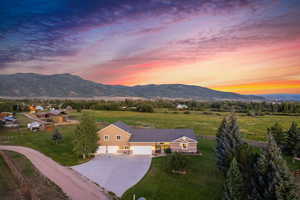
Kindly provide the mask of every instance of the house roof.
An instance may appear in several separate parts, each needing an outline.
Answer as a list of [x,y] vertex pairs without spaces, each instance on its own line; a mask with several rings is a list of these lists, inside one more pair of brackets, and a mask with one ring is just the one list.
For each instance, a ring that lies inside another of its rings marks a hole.
[[181,137],[185,136],[191,139],[196,140],[197,140],[197,138],[193,130],[191,129],[163,129],[143,128],[135,128],[131,127],[124,123],[120,121],[116,122],[114,125],[128,132],[132,135],[129,141],[130,142],[170,142],[175,140]]
[[130,133],[131,133],[131,130],[132,128],[123,122],[122,121],[118,121],[112,124],[116,126],[117,126],[117,127],[122,129]]

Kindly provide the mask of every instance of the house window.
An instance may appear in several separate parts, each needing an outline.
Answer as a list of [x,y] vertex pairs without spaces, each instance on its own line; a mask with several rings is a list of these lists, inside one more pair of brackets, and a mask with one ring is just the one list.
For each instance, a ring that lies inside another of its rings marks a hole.
[[187,149],[187,143],[182,143],[182,149]]
[[119,135],[117,136],[116,137],[117,140],[121,140],[121,136]]
[[109,136],[105,135],[104,138],[105,141],[108,141],[109,140]]

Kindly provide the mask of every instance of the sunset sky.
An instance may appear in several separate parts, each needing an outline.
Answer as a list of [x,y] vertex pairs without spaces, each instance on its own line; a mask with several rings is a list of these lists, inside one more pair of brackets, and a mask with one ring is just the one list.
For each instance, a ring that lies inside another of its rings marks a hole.
[[204,86],[218,90],[236,92],[244,94],[300,93],[300,0],[86,0],[0,0],[0,74],[23,73],[31,72],[45,74],[70,73],[100,83],[130,85],[176,83]]

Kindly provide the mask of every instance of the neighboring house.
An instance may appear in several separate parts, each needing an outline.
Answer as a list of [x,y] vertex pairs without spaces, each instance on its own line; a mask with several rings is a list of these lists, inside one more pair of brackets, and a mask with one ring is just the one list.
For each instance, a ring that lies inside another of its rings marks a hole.
[[60,110],[52,110],[48,112],[41,112],[36,114],[36,116],[42,120],[43,120],[56,123],[61,123],[67,121],[66,113],[64,111]]
[[156,153],[163,153],[165,149],[171,149],[172,152],[176,152],[197,153],[197,137],[192,129],[165,129],[135,128],[128,125],[124,123],[119,121],[120,122],[113,123],[97,132],[99,138],[99,147],[96,154],[107,153],[121,153],[141,155],[150,155]]
[[34,121],[36,122],[34,122],[27,124],[28,129],[30,129],[30,130],[35,132],[36,131],[40,130],[42,128],[42,124],[38,122]]
[[184,104],[178,104],[176,108],[179,109],[188,109],[188,106]]
[[41,106],[36,106],[35,110],[36,108],[36,111],[44,111],[44,108]]

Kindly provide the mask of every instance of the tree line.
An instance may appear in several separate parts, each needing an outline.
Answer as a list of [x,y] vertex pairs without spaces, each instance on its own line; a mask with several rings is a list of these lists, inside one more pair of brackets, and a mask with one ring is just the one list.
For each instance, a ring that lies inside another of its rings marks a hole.
[[268,143],[266,148],[260,151],[246,143],[241,137],[237,120],[233,114],[231,116],[224,118],[217,132],[217,144],[216,149],[217,167],[223,174],[225,178],[223,200],[299,200],[296,193],[297,189],[292,175],[285,160],[283,159],[281,151],[276,142],[272,134],[269,131],[268,138]]
[[231,101],[213,101],[207,102],[191,100],[171,100],[165,99],[145,100],[140,100],[126,99],[122,101],[100,100],[77,100],[43,99],[37,99],[33,100],[27,99],[22,100],[0,100],[0,112],[21,112],[28,111],[28,106],[33,104],[36,105],[53,105],[58,108],[65,108],[69,106],[79,111],[83,109],[104,110],[115,110],[113,111],[125,110],[145,112],[152,112],[156,109],[162,108],[170,110],[176,110],[178,104],[183,104],[187,106],[184,110],[195,111],[229,112],[244,113],[250,116],[256,116],[268,114],[300,114],[300,103],[296,102],[253,102]]

